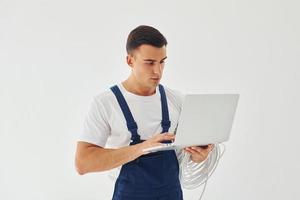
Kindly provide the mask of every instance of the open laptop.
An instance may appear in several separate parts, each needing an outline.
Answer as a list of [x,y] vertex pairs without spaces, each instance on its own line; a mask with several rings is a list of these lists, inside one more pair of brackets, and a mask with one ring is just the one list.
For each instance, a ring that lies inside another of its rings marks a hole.
[[228,140],[230,134],[239,97],[239,94],[187,94],[184,101],[178,123],[174,133],[175,135],[176,133],[175,142],[166,144],[164,143],[160,146],[153,147],[144,149],[143,152],[153,152],[167,150],[179,149],[191,146],[205,146],[209,144],[215,144],[224,142]]

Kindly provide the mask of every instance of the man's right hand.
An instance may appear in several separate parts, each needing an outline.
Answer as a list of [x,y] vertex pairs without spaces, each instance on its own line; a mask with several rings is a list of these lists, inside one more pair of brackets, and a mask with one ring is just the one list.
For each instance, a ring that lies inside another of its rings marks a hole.
[[148,154],[148,152],[144,152],[143,149],[149,148],[152,147],[159,146],[161,145],[163,141],[168,141],[172,140],[173,141],[175,140],[175,136],[174,134],[169,132],[164,132],[166,133],[158,133],[156,134],[151,138],[141,143],[135,145],[138,147],[138,154],[141,155]]
[[175,135],[171,133],[167,133],[159,134],[161,133],[153,135],[153,137],[141,143],[134,145],[127,146],[116,149],[109,149],[85,142],[78,142],[77,147],[75,163],[76,163],[76,168],[79,174],[85,174],[91,172],[97,172],[109,170],[111,169],[127,163],[135,159],[144,154],[143,149],[156,146],[161,145],[161,142],[168,140],[175,140]]

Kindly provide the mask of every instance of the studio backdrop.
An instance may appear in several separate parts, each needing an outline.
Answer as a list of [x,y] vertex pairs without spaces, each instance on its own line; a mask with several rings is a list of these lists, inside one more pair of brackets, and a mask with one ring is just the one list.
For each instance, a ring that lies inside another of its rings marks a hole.
[[[161,83],[184,93],[239,93],[240,97],[230,139],[226,144],[226,151],[215,172],[209,180],[203,199],[210,200],[263,200],[300,199],[299,181],[300,173],[299,147],[300,143],[299,115],[300,111],[300,63],[299,59],[300,49],[299,1],[287,0],[217,0],[157,1],[131,0],[127,1],[29,0],[0,0],[0,200],[17,200],[21,199],[36,200],[107,200],[112,197],[113,183],[104,172],[87,174],[81,177],[75,170],[74,159],[77,139],[83,127],[83,121],[93,97],[127,78],[131,72],[125,61],[126,55],[125,46],[128,33],[139,25],[150,25],[161,31],[168,39],[167,54],[168,58]],[[185,200],[195,200],[199,195],[202,188],[190,191],[184,190]]]

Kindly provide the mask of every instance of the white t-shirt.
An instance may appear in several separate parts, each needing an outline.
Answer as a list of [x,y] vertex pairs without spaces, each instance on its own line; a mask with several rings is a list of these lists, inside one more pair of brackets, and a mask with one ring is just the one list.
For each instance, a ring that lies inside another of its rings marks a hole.
[[[89,110],[86,116],[83,126],[83,130],[79,137],[79,141],[83,141],[103,147],[108,148],[118,148],[130,145],[131,134],[127,127],[125,118],[114,94],[110,89],[95,96],[92,102]],[[162,119],[161,102],[159,89],[158,85],[155,94],[148,96],[143,96],[137,95],[126,90],[120,82],[118,86],[124,97],[129,107],[133,117],[137,124],[138,128],[138,133],[143,141],[150,138],[156,133],[162,133],[161,121]],[[174,132],[175,129],[178,122],[179,116],[184,98],[184,95],[180,92],[164,86],[168,104],[169,116],[171,123],[169,130],[169,132]],[[116,171],[112,173],[118,173],[120,167],[116,169]]]
[[[112,148],[117,148],[130,145],[131,133],[128,131],[125,118],[115,96],[110,89],[95,96],[91,104],[89,111],[86,116],[83,127],[83,131],[79,137],[79,141],[83,141],[103,147]],[[148,139],[153,136],[153,134],[162,132],[161,122],[162,116],[160,94],[158,87],[157,86],[155,94],[148,96],[142,96],[134,94],[126,90],[121,83],[118,86],[122,93],[138,126],[138,133],[143,140]],[[181,109],[182,103],[184,99],[184,95],[177,90],[173,90],[165,86],[164,87],[167,98],[169,114],[171,125],[169,132],[174,132],[176,126],[178,122],[179,116]]]

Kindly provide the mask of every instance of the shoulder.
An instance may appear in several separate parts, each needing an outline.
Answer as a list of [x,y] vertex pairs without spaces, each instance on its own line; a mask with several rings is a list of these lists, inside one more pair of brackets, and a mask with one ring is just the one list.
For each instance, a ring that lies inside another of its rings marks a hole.
[[167,96],[170,98],[176,99],[176,101],[178,101],[183,102],[185,97],[185,94],[182,92],[176,89],[171,88],[167,86],[164,86],[165,91]]
[[170,101],[174,103],[181,108],[185,97],[185,94],[182,92],[176,89],[171,88],[167,86],[164,86],[165,91],[166,95]]
[[94,97],[94,101],[102,104],[106,102],[109,102],[113,97],[114,99],[114,96],[111,90],[109,89],[108,89],[104,91],[95,95]]
[[107,117],[108,117],[109,109],[111,106],[111,102],[115,101],[114,100],[114,96],[111,90],[109,89],[107,89],[103,91],[96,94],[92,97],[91,104],[91,109],[98,112],[103,114]]

